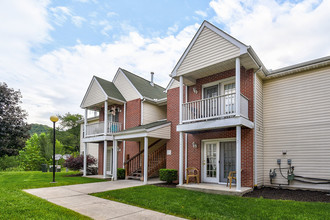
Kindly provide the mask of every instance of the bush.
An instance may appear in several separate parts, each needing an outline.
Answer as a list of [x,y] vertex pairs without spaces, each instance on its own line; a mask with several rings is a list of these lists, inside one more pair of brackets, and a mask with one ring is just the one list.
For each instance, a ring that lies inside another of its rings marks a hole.
[[[64,166],[72,170],[79,170],[83,169],[84,157],[83,155],[81,155],[74,157],[75,156],[71,156],[65,161]],[[93,170],[94,169],[89,166],[95,165],[97,161],[96,160],[93,156],[89,155],[87,155],[87,173],[92,173]]]
[[165,181],[169,184],[176,180],[177,180],[177,172],[178,174],[177,170],[173,169],[160,169],[159,172],[160,180]]
[[0,171],[15,169],[17,169],[19,165],[19,160],[18,156],[10,156],[6,155],[2,157],[0,157]]
[[125,169],[122,168],[118,168],[117,171],[117,178],[120,179],[125,179]]

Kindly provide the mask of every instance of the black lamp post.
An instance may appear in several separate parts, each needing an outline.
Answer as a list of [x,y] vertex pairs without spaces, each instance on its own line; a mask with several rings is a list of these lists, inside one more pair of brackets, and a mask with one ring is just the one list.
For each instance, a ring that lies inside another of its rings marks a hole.
[[50,119],[53,123],[53,182],[51,183],[55,183],[55,170],[56,172],[55,167],[55,146],[56,142],[55,133],[55,123],[59,120],[57,116],[51,116]]

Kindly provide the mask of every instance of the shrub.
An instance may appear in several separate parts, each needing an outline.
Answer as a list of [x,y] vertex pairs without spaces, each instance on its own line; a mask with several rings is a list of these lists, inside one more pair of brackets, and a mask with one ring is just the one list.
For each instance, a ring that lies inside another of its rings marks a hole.
[[118,168],[117,171],[117,178],[120,179],[125,179],[125,169],[122,168]]
[[[83,155],[81,155],[74,157],[75,156],[71,156],[65,161],[64,166],[72,170],[79,170],[83,169],[84,157]],[[92,173],[92,169],[94,169],[89,166],[94,165],[95,165],[97,161],[96,160],[93,156],[89,155],[87,155],[87,173]]]
[[160,169],[159,172],[160,180],[165,181],[169,184],[176,180],[177,180],[177,172],[178,174],[177,170],[173,169]]
[[17,169],[19,165],[19,160],[18,156],[10,156],[6,155],[2,157],[0,157],[0,171],[3,170],[3,171],[6,170]]

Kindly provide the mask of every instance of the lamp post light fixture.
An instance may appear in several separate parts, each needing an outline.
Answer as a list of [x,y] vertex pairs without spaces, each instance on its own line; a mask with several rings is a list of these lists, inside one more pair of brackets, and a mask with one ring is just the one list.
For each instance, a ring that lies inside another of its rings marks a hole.
[[50,117],[50,119],[53,123],[53,182],[51,183],[55,183],[55,170],[56,172],[55,167],[55,147],[56,143],[55,132],[55,123],[60,119],[56,116],[54,115]]

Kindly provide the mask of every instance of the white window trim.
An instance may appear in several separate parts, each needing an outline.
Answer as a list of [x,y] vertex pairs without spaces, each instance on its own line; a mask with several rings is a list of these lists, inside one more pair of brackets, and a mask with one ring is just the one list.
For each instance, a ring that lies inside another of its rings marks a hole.
[[218,94],[221,95],[224,93],[223,84],[232,83],[232,82],[235,83],[235,76],[234,76],[232,77],[231,77],[220,80],[208,83],[202,85],[202,99],[204,99],[204,90],[205,88],[217,85],[221,85],[219,86],[218,87]]

